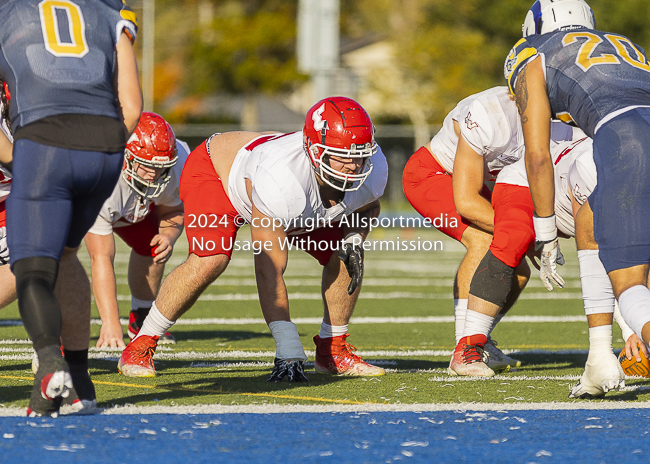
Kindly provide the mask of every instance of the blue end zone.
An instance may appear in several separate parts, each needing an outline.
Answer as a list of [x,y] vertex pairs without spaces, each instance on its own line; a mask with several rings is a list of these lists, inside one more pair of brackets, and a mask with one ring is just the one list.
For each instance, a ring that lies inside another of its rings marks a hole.
[[421,412],[327,413],[155,415],[101,415],[52,419],[0,418],[0,454],[3,462],[152,462],[340,462],[500,462],[507,463],[554,462],[646,462],[650,447],[650,411],[646,409],[622,410],[556,410],[481,412],[463,411]]

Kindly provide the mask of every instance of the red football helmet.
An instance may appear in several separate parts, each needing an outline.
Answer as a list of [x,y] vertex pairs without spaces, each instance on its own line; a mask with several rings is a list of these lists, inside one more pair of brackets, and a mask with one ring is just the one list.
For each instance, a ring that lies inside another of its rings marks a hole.
[[[157,197],[163,192],[171,177],[171,169],[177,162],[176,137],[171,127],[160,115],[150,112],[143,112],[135,130],[129,139],[125,151],[125,164],[122,175],[125,180],[137,193],[146,198],[152,199]],[[158,178],[151,181],[144,179],[137,174],[135,163],[149,167],[163,169]]]
[[[323,182],[338,190],[345,191],[353,191],[359,189],[372,170],[372,163],[370,158],[377,150],[377,145],[374,139],[374,127],[369,116],[359,103],[347,97],[331,97],[322,100],[315,104],[307,113],[303,130],[304,148],[311,161],[313,168]],[[329,155],[348,159],[353,158],[363,158],[364,162],[359,173],[345,173],[333,169],[330,165]]]

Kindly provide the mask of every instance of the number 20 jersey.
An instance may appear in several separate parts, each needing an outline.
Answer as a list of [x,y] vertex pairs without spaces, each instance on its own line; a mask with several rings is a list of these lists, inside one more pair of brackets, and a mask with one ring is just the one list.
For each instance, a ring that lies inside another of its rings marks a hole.
[[121,0],[0,0],[0,73],[8,85],[11,93],[10,118],[14,133],[21,127],[48,116],[63,114],[85,114],[111,117],[119,120],[112,83],[115,66],[115,47],[123,30],[134,40],[136,32],[135,16]]
[[516,80],[524,66],[536,57],[541,55],[550,104],[553,117],[581,128],[588,136],[593,137],[600,124],[631,107],[650,106],[650,66],[642,48],[621,35],[583,28],[577,30],[530,36],[519,41],[507,57],[504,67],[504,74],[510,89],[514,94]]

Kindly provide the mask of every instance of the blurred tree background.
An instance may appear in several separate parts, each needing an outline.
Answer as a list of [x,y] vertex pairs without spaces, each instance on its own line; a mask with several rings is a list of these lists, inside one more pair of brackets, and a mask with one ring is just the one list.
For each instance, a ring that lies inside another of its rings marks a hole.
[[[387,121],[410,124],[439,124],[450,109],[462,98],[495,85],[503,85],[502,68],[504,58],[521,34],[521,24],[531,2],[524,0],[356,0],[341,2],[341,43],[367,38],[389,42],[394,52],[390,80],[376,74],[370,84],[381,95],[387,111],[378,117]],[[238,95],[250,99],[254,94],[285,95],[297,90],[309,78],[296,70],[296,32],[297,0],[156,0],[154,107],[175,122],[192,121],[192,113],[206,97],[216,94]],[[650,29],[646,26],[650,13],[650,3],[646,0],[591,0],[599,29],[625,34],[644,48],[650,47]],[[141,5],[137,1],[133,3],[137,13]]]

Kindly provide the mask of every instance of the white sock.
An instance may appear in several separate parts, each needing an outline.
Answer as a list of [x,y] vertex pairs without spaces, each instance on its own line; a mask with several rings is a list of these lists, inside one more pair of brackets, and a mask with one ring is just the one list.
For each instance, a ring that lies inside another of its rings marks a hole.
[[329,325],[322,321],[319,335],[321,339],[322,338],[331,338],[340,336],[345,335],[348,331],[348,324],[340,326],[335,326]]
[[604,325],[596,327],[589,328],[589,348],[588,361],[593,358],[596,359],[601,359],[602,355],[612,354],[612,325]]
[[151,308],[154,302],[153,300],[142,300],[132,297],[131,298],[131,306],[132,310],[135,310],[141,308]]
[[494,319],[493,317],[468,309],[465,320],[465,326],[464,328],[463,337],[480,334],[487,336],[492,326]]
[[463,334],[465,324],[465,320],[467,311],[468,299],[454,299],[454,306],[455,328],[455,334],[456,343],[457,345]]
[[638,285],[630,288],[623,292],[619,298],[619,306],[624,320],[637,335],[642,340],[641,333],[644,325],[650,322],[650,290],[646,287],[642,285]]
[[276,357],[285,360],[299,360],[306,361],[307,357],[302,346],[296,325],[292,322],[286,321],[274,321],[269,323],[269,327],[276,344]]
[[504,315],[502,314],[497,314],[493,321],[487,336],[490,337],[492,332],[499,322],[503,319]]
[[163,336],[175,323],[175,321],[171,321],[161,314],[154,302],[148,315],[145,319],[141,328],[134,340],[143,335],[152,336]]
[[578,253],[582,291],[585,313],[588,316],[593,314],[606,313],[612,313],[614,309],[615,300],[611,282],[603,265],[598,256],[598,250],[579,250]]

